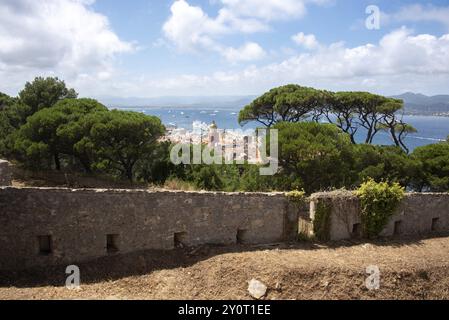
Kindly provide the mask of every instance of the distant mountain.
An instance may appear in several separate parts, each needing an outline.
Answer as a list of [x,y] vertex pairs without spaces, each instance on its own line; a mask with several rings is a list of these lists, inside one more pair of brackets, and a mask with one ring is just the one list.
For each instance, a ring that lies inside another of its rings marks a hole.
[[143,98],[123,98],[107,97],[99,98],[98,100],[109,107],[130,107],[153,108],[162,108],[166,107],[175,108],[189,107],[198,108],[223,109],[232,109],[239,110],[254,100],[258,96],[187,96],[183,97],[179,96],[180,97],[165,97]]
[[425,95],[408,92],[401,95],[393,96],[393,98],[402,99],[405,105],[405,113],[411,115],[434,115],[449,116],[449,95],[445,95],[427,96]]
[[[245,106],[254,100],[258,96],[171,96],[164,97],[142,98],[125,98],[107,97],[99,98],[98,100],[109,107],[114,108],[136,107],[139,108],[185,108],[241,110]],[[408,92],[403,94],[391,97],[404,100],[405,106],[405,113],[409,115],[430,115],[449,116],[449,95],[444,95],[428,96],[417,93]]]

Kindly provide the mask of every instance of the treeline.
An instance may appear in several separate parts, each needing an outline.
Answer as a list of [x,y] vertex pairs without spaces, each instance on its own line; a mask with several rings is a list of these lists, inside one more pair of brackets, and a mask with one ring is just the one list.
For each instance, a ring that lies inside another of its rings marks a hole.
[[[256,99],[239,113],[239,122],[243,124],[254,120],[266,127],[273,127],[279,130],[280,172],[265,184],[279,190],[303,189],[309,193],[321,190],[340,188],[354,189],[369,178],[379,181],[398,182],[409,190],[421,192],[426,191],[449,192],[449,141],[417,148],[410,154],[405,139],[408,134],[416,132],[415,128],[404,122],[400,113],[403,108],[403,101],[366,92],[333,92],[294,85],[287,85],[273,89]],[[379,146],[373,144],[375,136],[382,130],[390,134],[395,146]],[[361,144],[356,143],[356,134],[364,138]]]
[[322,124],[312,121],[295,123],[279,122],[272,127],[279,130],[279,172],[273,176],[260,176],[259,167],[254,165],[218,165],[214,166],[198,165],[190,165],[179,171],[185,175],[178,177],[184,181],[189,181],[201,189],[233,191],[280,191],[303,190],[309,194],[320,191],[325,191],[343,188],[351,190],[358,188],[363,182],[372,179],[377,182],[385,181],[396,182],[410,191],[423,192],[449,192],[449,142],[443,142],[417,148],[409,155],[397,146],[381,146],[366,144],[353,144],[348,134],[344,133],[336,126],[332,124]]
[[[271,90],[243,109],[239,118],[240,123],[255,121],[279,130],[279,172],[273,176],[260,176],[258,165],[173,165],[170,160],[171,144],[160,139],[166,131],[159,118],[140,113],[115,110],[109,110],[103,105],[93,99],[79,99],[75,90],[67,88],[64,82],[56,78],[36,78],[33,82],[27,83],[16,99],[0,93],[0,156],[32,170],[47,170],[81,172],[90,175],[107,175],[115,178],[161,185],[167,183],[174,187],[208,190],[241,191],[280,191],[303,190],[308,193],[341,188],[353,189],[369,178],[379,181],[397,182],[409,190],[449,192],[449,141],[417,148],[409,155],[403,137],[413,129],[401,120],[397,113],[403,107],[400,101],[366,93],[333,93],[292,85]],[[378,146],[373,144],[373,139],[380,130],[387,130],[396,138],[394,146]],[[355,134],[360,130],[367,134],[364,143],[356,145]],[[323,117],[328,120],[328,124],[320,123]]]
[[159,118],[135,112],[109,110],[103,105],[92,99],[78,99],[76,91],[66,87],[65,83],[57,78],[37,78],[31,83],[27,83],[17,98],[12,98],[4,94],[0,95],[0,155],[33,170],[67,170],[89,173],[100,173],[131,180],[139,179],[153,182],[163,179],[160,175],[161,167],[169,165],[168,153],[169,145],[157,141],[166,131]]
[[239,122],[243,124],[250,121],[256,121],[269,128],[278,122],[300,122],[306,120],[319,122],[324,120],[335,125],[349,135],[352,143],[356,144],[356,134],[363,136],[363,143],[372,144],[377,134],[381,131],[385,131],[389,133],[395,145],[408,152],[410,152],[404,141],[405,137],[410,133],[416,132],[415,128],[404,122],[399,112],[403,109],[403,101],[366,92],[333,92],[294,85],[286,85],[271,90],[255,100],[241,111],[239,115]]

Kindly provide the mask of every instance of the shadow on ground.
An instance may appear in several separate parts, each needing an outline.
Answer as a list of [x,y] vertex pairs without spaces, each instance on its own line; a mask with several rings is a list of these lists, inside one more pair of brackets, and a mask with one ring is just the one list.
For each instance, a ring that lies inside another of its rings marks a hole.
[[[272,250],[312,250],[333,249],[370,244],[374,246],[395,247],[414,245],[421,245],[424,238],[405,238],[399,239],[381,239],[369,241],[365,240],[349,240],[333,242],[326,242],[304,241],[266,245],[237,245],[229,246],[207,245],[185,248],[180,248],[168,251],[149,250],[125,254],[114,254],[86,262],[75,264],[81,269],[81,282],[86,283],[94,283],[118,280],[126,277],[144,275],[159,270],[181,268],[186,268],[199,262],[215,256],[224,254]],[[68,276],[65,272],[67,265],[63,266],[56,266],[20,271],[0,271],[0,287],[8,287],[27,288],[49,286],[63,287]],[[449,233],[435,235],[431,238],[449,236]]]

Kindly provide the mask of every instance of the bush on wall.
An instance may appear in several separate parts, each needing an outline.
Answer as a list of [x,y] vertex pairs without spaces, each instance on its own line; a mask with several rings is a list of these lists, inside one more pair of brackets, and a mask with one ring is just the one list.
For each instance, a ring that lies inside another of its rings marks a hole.
[[388,222],[390,218],[394,213],[404,196],[405,190],[397,183],[382,182],[378,183],[371,179],[364,182],[356,192],[356,194],[360,200],[361,204],[361,218],[363,231],[364,235],[370,238],[378,236]]
[[329,203],[321,201],[317,203],[313,228],[314,234],[317,239],[322,241],[326,241],[330,240],[331,217],[332,207]]
[[305,193],[303,190],[299,191],[300,190],[295,190],[287,193],[287,197],[291,202],[299,204],[302,204],[305,199],[306,198]]

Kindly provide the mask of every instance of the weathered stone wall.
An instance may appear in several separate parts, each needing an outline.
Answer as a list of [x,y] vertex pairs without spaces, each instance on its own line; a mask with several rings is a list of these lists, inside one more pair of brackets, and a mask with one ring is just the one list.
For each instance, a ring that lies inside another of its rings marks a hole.
[[[440,232],[449,232],[449,194],[439,193],[433,193],[427,194],[414,193],[406,195],[398,209],[380,235],[385,237],[394,236],[427,235]],[[319,202],[324,202],[330,204],[331,211],[330,222],[330,240],[338,240],[354,238],[359,236],[358,232],[360,229],[360,204],[358,198],[349,192],[331,192],[329,193],[319,193],[312,196],[310,216],[312,221],[314,220],[315,211]]]
[[[232,244],[236,243],[259,244],[296,240],[299,232],[309,235],[313,234],[316,210],[320,202],[328,204],[330,209],[329,240],[349,239],[358,236],[357,231],[360,227],[360,201],[350,192],[317,193],[301,203],[289,201],[284,193],[221,193],[199,192],[155,192],[143,190],[116,190],[0,187],[0,270],[15,270],[41,266],[75,263],[97,258],[108,254],[123,253],[152,249],[169,250],[177,245],[188,246],[204,244]],[[408,194],[383,231],[382,236],[428,235],[434,232],[449,232],[449,194]],[[108,248],[108,234],[110,239]]]
[[[266,243],[277,242],[292,238],[298,218],[288,205],[288,201],[283,194],[156,192],[140,190],[86,190],[19,188],[0,188],[0,269],[13,269],[79,262],[107,255],[107,235],[114,235],[114,241],[120,253],[124,253],[148,249],[172,249],[177,241],[187,246],[201,244]],[[40,250],[39,237],[51,237],[51,254],[42,254]]]
[[0,186],[10,186],[12,182],[12,170],[10,166],[9,162],[8,162],[4,160],[0,160]]

